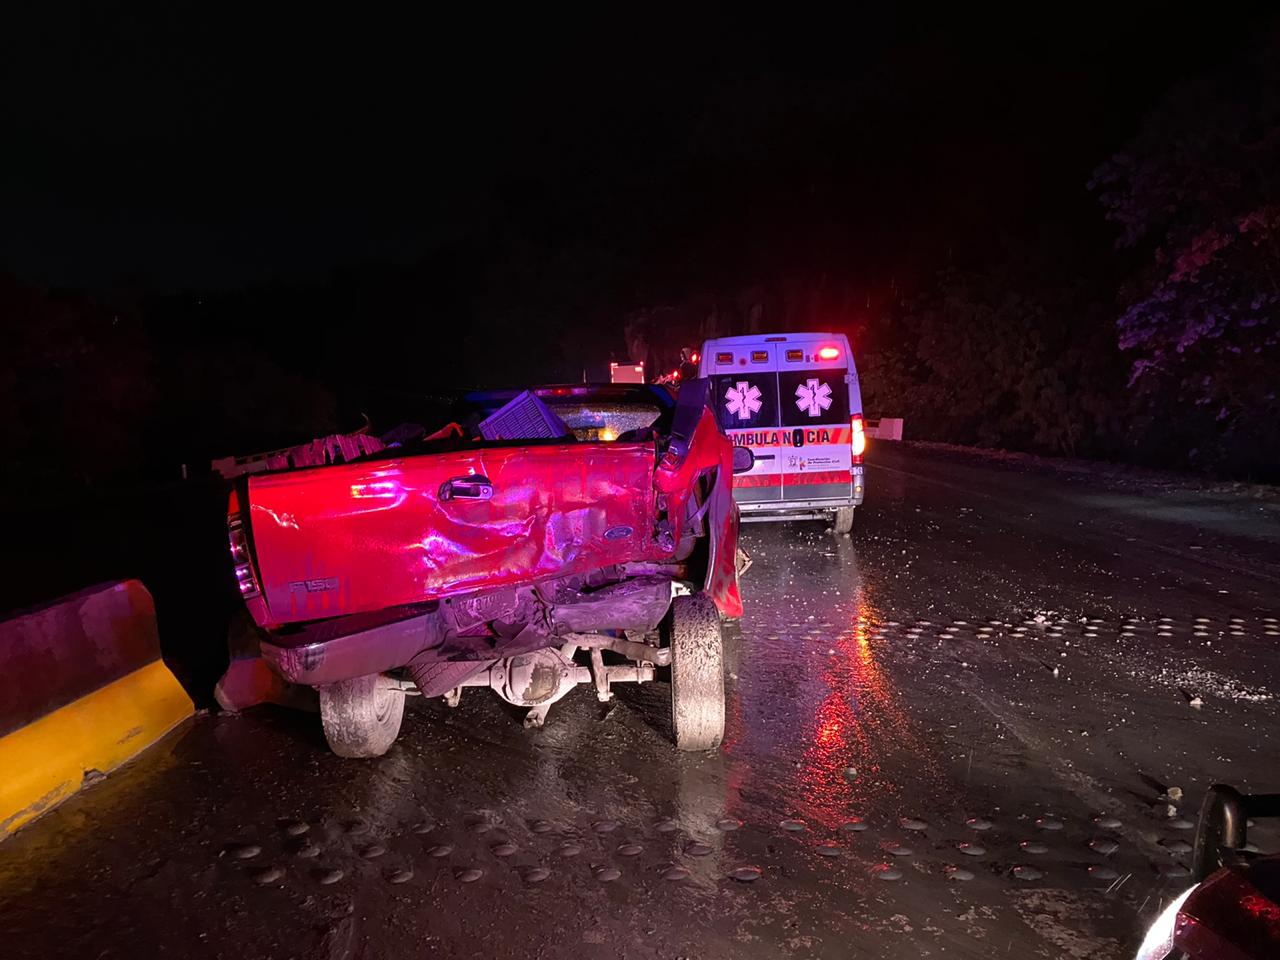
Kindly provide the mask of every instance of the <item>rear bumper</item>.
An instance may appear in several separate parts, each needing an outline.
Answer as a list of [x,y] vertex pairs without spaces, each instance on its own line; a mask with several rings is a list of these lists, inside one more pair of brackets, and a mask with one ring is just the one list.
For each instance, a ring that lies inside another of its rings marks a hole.
[[742,522],[758,522],[821,519],[841,508],[856,508],[862,504],[865,494],[864,475],[860,472],[853,475],[853,495],[834,498],[825,497],[747,501],[738,501]]
[[[756,511],[742,515],[742,523],[784,522],[799,520],[830,520],[834,512],[833,507],[828,503],[818,506],[806,506],[801,504],[777,506],[773,509],[768,511]],[[836,506],[851,506],[847,503]]]
[[754,517],[761,514],[782,513],[801,511],[819,511],[824,510],[831,511],[841,507],[857,506],[856,502],[851,499],[832,500],[828,499],[816,499],[812,500],[776,500],[767,502],[745,503],[739,505],[745,520],[748,514]]
[[764,519],[760,514],[780,514],[779,519],[793,519],[791,515],[799,513],[811,515],[816,511],[831,511],[843,507],[856,507],[862,505],[865,495],[865,465],[857,464],[849,472],[850,482],[832,483],[782,485],[783,496],[778,496],[778,485],[735,486],[734,499],[738,504],[743,520],[749,522]]
[[315,686],[394,669],[406,665],[421,650],[439,643],[441,631],[440,616],[433,612],[336,634],[332,628],[338,626],[334,621],[323,623],[302,634],[265,640],[260,644],[263,657],[286,679],[294,683]]
[[[483,663],[535,649],[562,645],[562,634],[622,630],[645,632],[655,629],[668,610],[673,593],[671,575],[639,573],[627,579],[585,591],[557,591],[554,583],[543,584],[548,597],[549,624],[528,605],[535,595],[532,588],[450,598],[427,609],[401,608],[313,623],[296,632],[273,636],[260,642],[263,657],[286,679],[297,684],[316,686],[404,667],[428,651],[433,660]],[[497,619],[526,626],[515,634],[500,638],[483,629],[483,621]],[[713,555],[714,570],[735,561],[736,523],[724,545],[724,557]]]

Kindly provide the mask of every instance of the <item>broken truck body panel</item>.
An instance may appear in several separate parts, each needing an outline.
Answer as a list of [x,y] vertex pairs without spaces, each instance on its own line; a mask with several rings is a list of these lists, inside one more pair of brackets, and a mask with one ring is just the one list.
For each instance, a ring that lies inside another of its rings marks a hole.
[[722,613],[734,619],[743,615],[735,565],[738,527],[737,507],[732,498],[733,445],[718,429],[716,419],[710,409],[702,407],[687,453],[681,458],[665,458],[657,470],[656,486],[668,498],[669,512],[675,526],[675,540],[680,540],[689,516],[688,504],[695,491],[697,479],[705,473],[714,471],[712,486],[706,503],[711,537],[709,562],[704,587]]
[[[586,571],[647,556],[653,518],[653,444],[595,444],[502,447],[350,464],[254,477],[249,480],[249,510],[267,627],[354,614]],[[468,496],[449,496],[450,490],[466,483]]]
[[[601,699],[609,699],[609,682],[649,680],[670,661],[656,630],[675,609],[677,593],[701,594],[701,602],[731,618],[742,614],[736,567],[738,515],[732,496],[734,451],[706,402],[706,383],[686,383],[674,407],[647,388],[542,388],[506,400],[498,415],[519,425],[518,405],[542,413],[563,435],[539,440],[482,441],[470,433],[388,449],[352,462],[243,478],[230,504],[229,535],[239,586],[254,620],[271,635],[262,644],[263,656],[284,678],[330,691],[320,701],[331,745],[344,756],[374,755],[346,737],[354,718],[374,715],[350,702],[351,690],[385,690],[367,678],[404,669],[422,693],[455,702],[463,685],[488,686],[513,703],[532,708],[528,721],[540,725],[548,705],[587,675]],[[719,650],[718,621],[690,606],[688,624],[671,628],[708,633],[701,641]],[[715,722],[704,733],[676,737],[679,744],[715,745]],[[699,687],[720,694],[710,707],[722,731],[722,682]],[[493,408],[481,406],[468,422],[493,423]],[[578,650],[590,652],[590,669],[569,666]],[[368,741],[385,749],[391,740],[371,728]],[[603,652],[631,661],[631,665],[603,662]],[[513,682],[522,670],[539,682]],[[344,715],[325,717],[325,702]]]

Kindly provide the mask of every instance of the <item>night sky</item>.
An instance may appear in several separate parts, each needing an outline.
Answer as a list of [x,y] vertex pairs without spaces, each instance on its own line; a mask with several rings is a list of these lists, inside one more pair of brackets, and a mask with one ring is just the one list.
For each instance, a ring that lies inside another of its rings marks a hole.
[[[561,280],[568,321],[579,307],[573,293],[644,297],[653,285],[718,282],[800,263],[862,272],[871,284],[902,283],[954,256],[982,256],[996,231],[1056,219],[1103,234],[1101,216],[1084,189],[1091,170],[1131,134],[1141,114],[1168,85],[1225,55],[1253,29],[1248,18],[1218,23],[1123,11],[1118,7],[1059,20],[897,19],[867,12],[839,21],[803,17],[784,26],[696,23],[653,15],[637,22],[560,25],[496,14],[484,24],[241,20],[186,12],[144,22],[116,11],[25,24],[6,39],[8,121],[0,190],[2,262],[18,274],[60,285],[118,286],[159,292],[236,290],[247,286],[323,281],[335,268],[445,257],[465,271],[497,271],[503,282],[548,297],[535,273]],[[609,291],[597,289],[604,253]]]
[[[1174,84],[1235,56],[1267,20],[1249,15],[1193,22],[1114,9],[1062,19],[907,18],[881,12],[747,24],[664,18],[561,23],[497,13],[481,22],[251,18],[186,8],[143,19],[114,10],[45,17],[37,11],[5,37],[7,134],[0,169],[0,273],[139,317],[151,379],[170,377],[151,394],[173,424],[149,415],[153,434],[196,444],[197,450],[279,441],[332,425],[350,429],[363,414],[429,389],[603,378],[607,360],[629,358],[626,317],[675,305],[667,328],[649,338],[666,354],[700,340],[699,319],[749,288],[791,303],[836,288],[840,302],[805,323],[849,332],[863,351],[862,331],[891,305],[922,291],[943,267],[987,269],[1037,237],[1054,236],[1076,275],[1097,280],[1099,301],[1115,298],[1114,231],[1087,186],[1091,172],[1136,133],[1143,116]],[[289,412],[306,389],[333,397],[339,413],[301,417]],[[189,424],[231,404],[239,410],[199,428]],[[714,327],[736,332],[742,313]]]

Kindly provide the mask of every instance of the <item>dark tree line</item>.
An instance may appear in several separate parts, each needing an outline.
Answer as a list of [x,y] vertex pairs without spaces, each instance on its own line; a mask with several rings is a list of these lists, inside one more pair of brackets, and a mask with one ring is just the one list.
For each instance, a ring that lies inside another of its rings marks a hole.
[[1137,134],[1097,167],[1087,187],[1104,218],[1120,228],[1111,251],[1078,229],[1058,223],[1004,238],[999,252],[974,258],[958,251],[953,262],[908,293],[875,299],[866,286],[811,276],[747,288],[736,295],[694,298],[633,314],[631,341],[646,350],[681,329],[718,334],[839,326],[851,333],[861,365],[864,402],[870,416],[904,416],[911,438],[1144,463],[1275,482],[1280,476],[1280,45],[1272,40],[1228,68],[1172,89],[1145,117]]
[[1091,184],[1111,220],[1121,228],[1119,247],[1132,255],[1135,266],[1121,290],[1117,340],[1131,362],[1127,386],[1141,443],[1161,451],[1188,450],[1191,462],[1243,473],[1280,472],[1280,227],[1280,64],[1273,44],[1226,71],[1179,86],[1146,119],[1136,137],[1099,168]]
[[[625,241],[578,234],[546,211],[561,208],[559,198],[524,196],[529,224],[468,240],[414,265],[352,269],[309,287],[263,289],[211,297],[60,292],[1,274],[0,437],[5,490],[88,488],[177,477],[182,462],[199,469],[212,457],[268,449],[354,426],[411,395],[451,386],[579,379],[611,359],[645,359],[653,371],[674,367],[679,349],[711,336],[745,332],[835,328],[850,333],[860,365],[867,413],[905,416],[909,437],[1182,467],[1269,481],[1280,477],[1280,61],[1275,42],[1263,42],[1252,56],[1170,91],[1065,207],[1075,217],[994,226],[995,239],[977,249],[942,247],[898,272],[864,259],[870,244],[846,208],[824,208],[819,191],[794,210],[781,186],[761,211],[735,211],[733,191],[706,201],[703,219],[731,225],[692,240],[660,188],[616,212]],[[823,168],[820,192],[838,189],[839,164]],[[935,249],[938,227],[922,225]]]

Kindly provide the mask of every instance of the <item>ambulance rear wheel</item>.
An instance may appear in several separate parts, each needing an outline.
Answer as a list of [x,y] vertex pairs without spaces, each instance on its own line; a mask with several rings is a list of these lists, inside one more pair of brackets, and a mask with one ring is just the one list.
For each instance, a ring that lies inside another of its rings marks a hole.
[[833,516],[833,527],[835,533],[842,534],[849,534],[852,530],[854,518],[854,507],[850,506],[848,507],[840,507],[835,510]]

